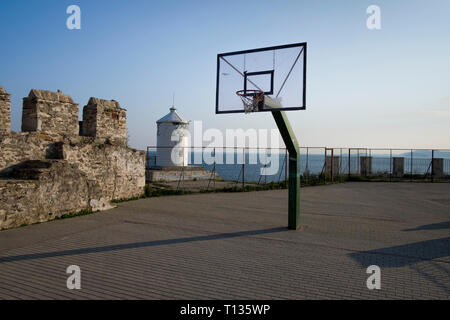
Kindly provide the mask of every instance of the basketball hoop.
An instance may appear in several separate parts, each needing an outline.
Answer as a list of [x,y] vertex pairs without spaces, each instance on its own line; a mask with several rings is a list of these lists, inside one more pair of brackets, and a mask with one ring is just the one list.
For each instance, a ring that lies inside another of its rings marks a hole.
[[264,96],[264,92],[261,90],[240,90],[236,92],[236,93],[241,99],[243,103],[245,113],[248,113],[258,111],[258,106],[261,101],[263,101]]

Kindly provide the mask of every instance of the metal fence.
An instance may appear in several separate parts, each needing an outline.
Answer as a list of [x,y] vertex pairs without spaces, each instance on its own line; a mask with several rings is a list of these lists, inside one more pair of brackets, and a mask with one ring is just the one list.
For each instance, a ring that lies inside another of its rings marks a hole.
[[[445,182],[450,181],[450,149],[443,150],[421,149],[343,148],[309,147],[300,147],[300,154],[302,184],[315,184],[321,182],[331,182],[352,180],[371,181],[412,181]],[[200,167],[209,173],[198,179],[203,181],[207,177],[211,180],[232,182],[243,187],[247,184],[260,185],[272,183],[281,183],[287,180],[289,172],[287,162],[289,155],[286,149],[282,148],[275,149],[242,147],[164,147],[148,146],[147,151],[146,167],[148,172],[162,169],[167,158],[167,153],[174,155],[180,165],[178,169],[178,183],[195,179],[186,174],[187,170]]]
[[[325,152],[323,160],[324,164],[324,169],[323,174],[327,175],[332,179],[335,177],[346,177],[355,180],[355,179],[385,181],[445,181],[450,180],[450,149],[394,149],[372,148],[337,148],[331,149],[325,148]],[[307,152],[312,149],[317,149],[321,150],[321,148],[306,148]]]

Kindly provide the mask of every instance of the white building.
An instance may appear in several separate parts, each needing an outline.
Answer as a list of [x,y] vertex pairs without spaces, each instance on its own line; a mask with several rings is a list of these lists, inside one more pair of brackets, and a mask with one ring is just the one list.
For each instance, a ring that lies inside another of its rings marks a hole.
[[181,118],[176,111],[176,107],[172,107],[167,115],[157,121],[157,145],[156,166],[167,167],[180,167],[188,165],[189,155],[189,129],[188,131],[189,122]]

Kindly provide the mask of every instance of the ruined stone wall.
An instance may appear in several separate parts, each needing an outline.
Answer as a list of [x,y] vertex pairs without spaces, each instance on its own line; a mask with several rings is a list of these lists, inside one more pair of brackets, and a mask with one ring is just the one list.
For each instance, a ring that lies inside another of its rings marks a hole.
[[22,131],[42,131],[50,134],[71,135],[78,135],[79,131],[78,122],[78,104],[75,104],[70,96],[62,94],[60,91],[54,92],[43,90],[38,90],[32,89],[27,98],[23,98]]
[[96,180],[90,178],[75,165],[61,160],[51,160],[47,161],[26,161],[16,166],[7,176],[16,178],[0,180],[0,229],[3,229],[52,220],[66,213],[77,212],[84,210],[101,210],[111,207],[104,197]]
[[135,197],[143,194],[145,185],[145,152],[124,147],[120,145],[113,145],[102,140],[85,137],[78,137],[65,141],[57,146],[57,153],[61,153],[61,158],[71,163],[76,163],[80,170],[84,172],[90,177],[101,182],[100,187],[105,198],[117,200],[118,199]]
[[97,138],[98,139],[108,139],[116,143],[122,144],[126,144],[127,135],[126,128],[126,110],[120,107],[120,105],[117,101],[111,100],[107,100],[96,98],[90,98],[89,102],[83,109],[83,120],[82,124],[83,126],[82,131],[83,135]]
[[10,96],[3,87],[0,86],[0,136],[4,134],[6,134],[10,132]]
[[[29,203],[36,203],[38,185],[38,181],[26,180],[0,180],[0,230],[31,223],[28,221],[36,220],[37,223],[39,219],[39,215],[35,210],[30,210]],[[25,216],[30,216],[30,219],[25,218]]]
[[85,116],[91,137],[79,136],[80,130],[78,120],[78,105],[74,103],[71,97],[58,92],[31,90],[29,96],[23,100],[22,128],[25,132],[9,132],[9,114],[10,110],[9,95],[0,86],[0,111],[2,115],[0,126],[8,129],[0,131],[0,228],[8,228],[52,219],[63,214],[87,209],[96,211],[110,208],[110,200],[135,197],[143,194],[145,183],[145,152],[128,148],[125,144],[126,138],[126,110],[121,108],[117,102],[91,98]]
[[21,132],[12,132],[7,135],[0,135],[0,172],[15,164],[28,160],[37,160],[52,159],[56,158],[55,153],[55,143],[62,140],[59,136],[50,135],[45,133],[37,132],[31,132],[27,133]]

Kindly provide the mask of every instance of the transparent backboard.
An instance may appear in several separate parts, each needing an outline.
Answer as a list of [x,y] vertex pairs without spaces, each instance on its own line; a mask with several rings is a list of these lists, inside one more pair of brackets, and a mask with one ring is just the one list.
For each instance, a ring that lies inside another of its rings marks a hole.
[[216,113],[234,113],[245,112],[243,103],[237,92],[244,90],[256,90],[264,92],[264,99],[258,105],[255,112],[282,110],[302,110],[306,108],[305,87],[306,89],[306,54],[307,47],[306,42],[286,45],[226,53],[218,54],[217,59],[216,109]]

